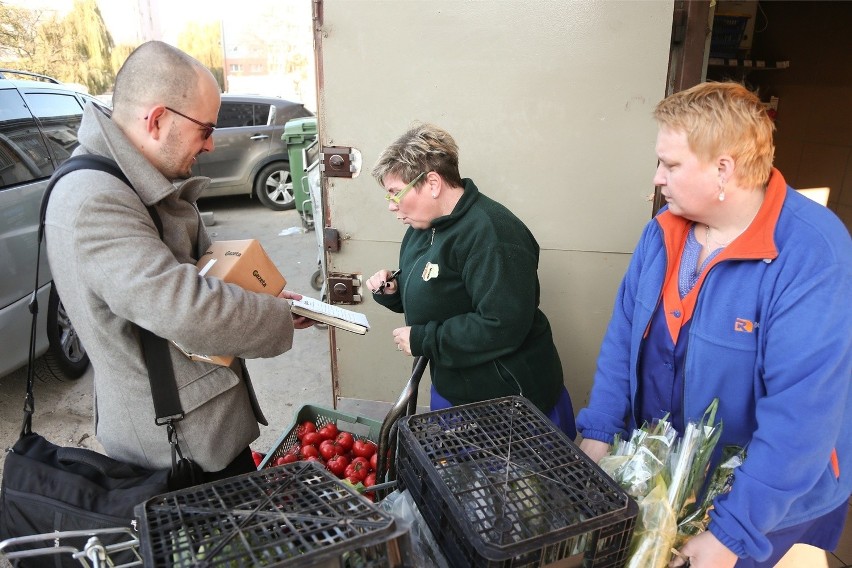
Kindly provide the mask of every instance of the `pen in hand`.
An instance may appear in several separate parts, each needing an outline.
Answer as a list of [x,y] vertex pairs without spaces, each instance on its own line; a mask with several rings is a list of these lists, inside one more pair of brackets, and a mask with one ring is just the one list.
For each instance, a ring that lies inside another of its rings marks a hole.
[[398,270],[393,271],[387,279],[380,284],[378,288],[374,293],[381,295],[383,295],[386,288],[390,286],[390,283],[394,281],[400,273],[400,269],[396,269]]

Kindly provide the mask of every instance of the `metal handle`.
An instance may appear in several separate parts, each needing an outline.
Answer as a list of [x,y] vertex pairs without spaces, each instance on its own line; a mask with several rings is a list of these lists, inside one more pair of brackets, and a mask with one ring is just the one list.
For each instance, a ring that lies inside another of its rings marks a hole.
[[376,481],[395,481],[395,471],[393,467],[397,432],[397,420],[404,415],[413,415],[416,411],[418,389],[421,378],[428,362],[427,358],[423,356],[418,356],[413,363],[412,374],[397,401],[388,413],[381,426],[378,444],[378,453],[376,473]]
[[269,138],[269,135],[259,134],[251,137],[250,136],[250,140],[263,140]]

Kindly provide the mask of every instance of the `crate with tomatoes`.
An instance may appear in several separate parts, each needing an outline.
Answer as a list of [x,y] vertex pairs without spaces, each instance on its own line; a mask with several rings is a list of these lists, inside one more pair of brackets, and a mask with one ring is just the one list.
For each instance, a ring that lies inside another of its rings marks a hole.
[[368,489],[376,484],[377,458],[377,442],[382,423],[363,417],[344,413],[314,405],[306,405],[298,412],[292,425],[281,437],[271,451],[265,455],[254,452],[255,461],[260,469],[301,461],[316,461],[340,479],[350,484],[369,499],[374,500],[376,496]]

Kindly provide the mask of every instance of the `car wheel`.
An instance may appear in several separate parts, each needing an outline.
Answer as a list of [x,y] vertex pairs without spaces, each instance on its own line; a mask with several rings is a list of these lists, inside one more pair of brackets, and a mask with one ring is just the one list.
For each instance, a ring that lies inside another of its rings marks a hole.
[[82,376],[88,367],[89,363],[89,358],[82,343],[67,314],[54,286],[52,286],[49,299],[47,319],[47,332],[49,343],[48,349],[41,359],[41,371],[58,379],[76,379]]
[[292,209],[296,206],[291,173],[288,164],[284,162],[276,162],[266,166],[260,171],[255,183],[255,193],[263,205],[275,211],[280,211]]

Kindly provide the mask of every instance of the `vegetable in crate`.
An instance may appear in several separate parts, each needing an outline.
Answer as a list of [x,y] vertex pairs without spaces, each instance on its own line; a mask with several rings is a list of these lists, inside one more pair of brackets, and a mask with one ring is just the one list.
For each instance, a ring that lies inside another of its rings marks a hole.
[[309,420],[303,422],[297,427],[296,434],[297,438],[301,441],[305,434],[317,431],[315,423]]
[[[292,443],[286,452],[269,461],[267,467],[278,466],[297,461],[316,461],[337,477],[353,486],[357,491],[369,499],[374,500],[373,493],[366,489],[375,484],[375,475],[377,467],[377,444],[366,438],[341,429],[336,424],[337,420],[349,421],[350,417],[339,416],[332,410],[322,410],[336,416],[317,413],[318,408],[309,406],[299,412],[296,425],[283,437],[279,447]],[[371,434],[375,435],[381,424],[377,422],[370,430]],[[352,422],[366,425],[366,419],[356,418]],[[305,409],[310,409],[310,417],[305,415]]]

